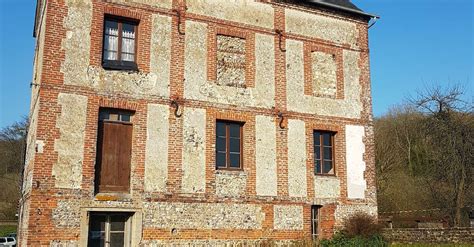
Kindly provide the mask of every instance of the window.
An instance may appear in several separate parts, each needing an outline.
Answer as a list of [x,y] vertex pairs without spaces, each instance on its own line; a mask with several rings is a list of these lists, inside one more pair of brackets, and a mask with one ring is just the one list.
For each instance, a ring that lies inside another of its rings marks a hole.
[[245,75],[246,73],[246,40],[242,38],[223,35],[217,35],[217,62],[216,60],[217,68],[217,79],[216,81],[218,85],[232,86],[237,87],[244,87],[246,79]]
[[314,131],[313,135],[314,143],[314,158],[315,174],[328,174],[332,175],[335,174],[334,169],[334,133],[330,132]]
[[132,21],[127,21],[120,18],[115,18],[109,17],[105,19],[104,30],[103,55],[103,67],[111,69],[137,70],[136,59],[136,45],[137,23]]
[[131,112],[112,109],[101,109],[99,116],[99,123],[97,149],[96,176],[95,184],[96,186],[96,192],[129,192],[130,179],[132,134],[133,127],[131,122],[132,114]]
[[311,225],[312,237],[313,239],[317,239],[319,236],[320,228],[319,230],[320,216],[320,212],[321,206],[319,205],[312,205],[311,208]]
[[126,247],[131,246],[131,214],[127,213],[101,213],[91,212],[89,222],[88,247]]
[[216,168],[221,169],[242,169],[242,123],[233,122],[217,121],[216,126]]

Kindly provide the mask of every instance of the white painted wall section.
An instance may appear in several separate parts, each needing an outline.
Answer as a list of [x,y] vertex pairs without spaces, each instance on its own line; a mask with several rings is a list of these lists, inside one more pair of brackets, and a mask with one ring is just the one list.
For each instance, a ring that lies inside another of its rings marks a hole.
[[154,191],[164,192],[166,189],[166,185],[168,170],[168,151],[169,115],[169,109],[168,105],[150,104],[148,105],[147,120],[147,136],[146,145],[145,168],[145,191],[156,192]]
[[306,145],[305,124],[303,121],[290,119],[288,122],[288,191],[290,197],[306,197],[307,195],[306,163]]
[[366,168],[365,160],[364,162],[363,157],[364,152],[365,154],[365,146],[363,142],[363,139],[365,135],[365,131],[363,126],[350,125],[346,125],[345,129],[346,139],[346,147],[347,181],[347,191],[349,199],[361,199],[365,198],[365,191],[367,186],[364,177],[364,172]]
[[276,129],[274,119],[268,116],[257,116],[256,119],[256,191],[257,195],[268,196],[277,196],[277,176],[276,153]]
[[206,112],[204,109],[184,108],[183,117],[183,136],[182,167],[183,171],[182,186],[182,192],[187,193],[205,193],[205,164],[206,156],[205,152],[206,138]]

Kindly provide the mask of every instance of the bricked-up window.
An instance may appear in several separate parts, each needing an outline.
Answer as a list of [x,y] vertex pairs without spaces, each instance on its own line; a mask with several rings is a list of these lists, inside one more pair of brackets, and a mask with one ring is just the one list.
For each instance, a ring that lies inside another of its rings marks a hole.
[[217,77],[216,84],[221,85],[239,87],[244,87],[246,78],[245,79],[246,67],[246,40],[242,38],[238,37],[234,37],[225,35],[217,35]]
[[216,121],[216,169],[242,169],[242,132],[243,124],[238,122]]
[[91,212],[90,215],[89,220],[88,247],[127,247],[131,246],[131,214],[125,213],[107,213]]
[[96,192],[121,192],[128,193],[130,185],[131,154],[132,148],[132,134],[133,126],[131,122],[132,112],[113,109],[101,109],[99,116],[99,123],[97,149],[96,172],[96,181],[95,179]]
[[103,67],[110,69],[137,70],[136,59],[136,46],[137,26],[137,22],[115,17],[105,17],[104,30],[103,53]]
[[313,132],[314,148],[314,170],[315,174],[328,174],[332,175],[335,174],[334,163],[334,132],[315,131]]
[[337,66],[336,59],[335,55],[317,51],[311,52],[312,64],[312,72],[313,94],[317,96],[324,97],[329,97],[331,98],[336,97],[337,87]]
[[319,205],[312,205],[311,208],[311,229],[312,237],[313,239],[317,239],[319,237],[320,229],[320,214],[321,206]]

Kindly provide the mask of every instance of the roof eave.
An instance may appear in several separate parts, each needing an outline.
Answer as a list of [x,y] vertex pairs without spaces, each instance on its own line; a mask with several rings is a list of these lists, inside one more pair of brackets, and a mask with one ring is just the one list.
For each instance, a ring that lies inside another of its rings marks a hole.
[[311,1],[311,3],[319,5],[330,8],[341,10],[347,12],[364,16],[369,18],[375,18],[379,19],[380,17],[380,16],[373,14],[367,13],[362,11],[349,8],[342,6],[324,2],[318,1]]

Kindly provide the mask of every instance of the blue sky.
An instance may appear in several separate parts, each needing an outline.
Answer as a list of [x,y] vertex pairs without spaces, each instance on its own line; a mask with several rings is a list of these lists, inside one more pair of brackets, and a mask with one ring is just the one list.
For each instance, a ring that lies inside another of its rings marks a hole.
[[[369,36],[371,53],[371,72],[374,112],[375,116],[383,115],[392,106],[400,103],[410,94],[414,94],[416,90],[432,84],[462,83],[466,88],[466,94],[469,99],[473,98],[474,82],[474,38],[473,21],[474,5],[472,0],[353,0],[359,7],[368,12],[377,14],[382,17],[370,30]],[[32,35],[32,31],[34,18],[35,0],[0,0],[0,128],[8,125],[28,114],[34,50],[35,41]]]

